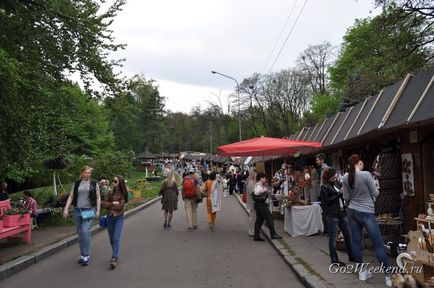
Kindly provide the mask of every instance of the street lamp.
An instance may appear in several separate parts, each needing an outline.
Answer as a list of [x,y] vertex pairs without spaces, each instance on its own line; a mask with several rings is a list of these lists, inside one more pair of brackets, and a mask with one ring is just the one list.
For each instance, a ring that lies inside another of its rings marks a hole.
[[224,74],[216,71],[211,71],[212,74],[217,74],[224,77],[228,78],[235,81],[237,86],[238,105],[238,117],[239,135],[239,141],[242,141],[241,130],[241,121],[240,104],[240,90],[238,81],[234,78],[230,76]]

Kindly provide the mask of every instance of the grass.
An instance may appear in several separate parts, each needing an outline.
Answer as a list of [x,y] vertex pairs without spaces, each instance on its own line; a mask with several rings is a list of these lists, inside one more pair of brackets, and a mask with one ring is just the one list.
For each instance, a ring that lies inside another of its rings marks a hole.
[[[143,171],[133,169],[128,173],[128,177],[126,178],[128,186],[133,189],[140,189],[140,198],[129,201],[125,207],[126,211],[136,207],[148,200],[157,197],[159,193],[162,181],[151,183],[147,182],[145,183],[138,181],[144,179],[145,175]],[[52,227],[74,225],[72,217],[68,217],[68,219],[63,219],[62,208],[54,209],[53,214],[38,225],[42,227]],[[48,207],[48,201],[54,197],[53,192],[53,186],[46,186],[33,189],[33,195],[38,204],[39,208]],[[72,187],[72,183],[64,184],[62,188],[59,184],[58,187],[58,195],[61,196],[69,193]],[[26,199],[22,192],[17,192],[11,195],[12,202],[15,202]],[[105,209],[101,209],[101,215],[105,215],[106,213]]]

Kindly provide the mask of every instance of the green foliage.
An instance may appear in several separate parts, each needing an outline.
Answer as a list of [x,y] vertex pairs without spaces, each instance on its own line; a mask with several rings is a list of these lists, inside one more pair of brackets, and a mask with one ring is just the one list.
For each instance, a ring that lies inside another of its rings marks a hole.
[[312,117],[318,122],[338,112],[340,105],[342,99],[338,96],[335,95],[321,94],[318,93],[313,96],[311,111]]
[[107,116],[110,122],[110,127],[115,135],[116,143],[116,149],[124,151],[128,151],[132,150],[138,153],[142,152],[147,148],[152,151],[157,152],[161,152],[163,147],[162,143],[164,138],[164,109],[165,99],[159,94],[158,87],[153,80],[147,80],[142,76],[136,76],[129,80],[128,90],[112,98],[105,101],[105,105]]
[[341,48],[341,52],[335,66],[330,68],[331,84],[336,91],[343,93],[344,106],[348,106],[361,101],[365,98],[379,92],[383,87],[401,79],[408,73],[417,73],[426,68],[433,56],[433,49],[425,43],[426,36],[434,34],[433,26],[426,26],[426,20],[418,16],[405,17],[401,8],[384,10],[382,14],[372,19],[368,18],[356,21],[355,25],[348,30]]
[[51,0],[45,1],[3,0],[0,4],[0,28],[0,47],[20,63],[25,63],[27,69],[35,75],[58,82],[66,80],[68,73],[78,72],[85,84],[86,88],[91,88],[92,78],[96,78],[109,91],[116,91],[120,83],[112,71],[113,67],[119,65],[119,61],[109,61],[107,51],[115,51],[125,46],[113,43],[112,31],[108,28],[126,0],[116,0],[105,12],[100,10],[102,1],[91,0],[75,1],[69,0],[61,1]]

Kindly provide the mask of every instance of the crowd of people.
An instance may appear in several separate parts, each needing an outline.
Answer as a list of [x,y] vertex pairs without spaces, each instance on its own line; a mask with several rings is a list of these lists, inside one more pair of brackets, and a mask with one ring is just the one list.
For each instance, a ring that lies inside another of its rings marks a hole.
[[[288,195],[289,191],[294,189],[296,175],[293,167],[284,163],[274,176],[272,187],[268,186],[266,175],[252,168],[243,171],[233,166],[219,172],[211,172],[209,167],[193,162],[182,167],[165,164],[163,170],[165,178],[160,188],[161,201],[164,218],[163,229],[172,229],[173,212],[177,210],[180,191],[186,213],[187,231],[198,229],[197,212],[199,203],[204,202],[206,207],[209,229],[213,230],[216,224],[217,214],[222,208],[222,198],[225,190],[229,190],[229,194],[245,191],[247,207],[250,211],[247,232],[255,241],[265,241],[259,236],[264,220],[269,228],[271,240],[283,238],[275,232],[273,217],[268,204],[271,193],[276,192]],[[359,155],[353,155],[348,158],[348,173],[341,177],[334,168],[327,165],[323,154],[318,154],[316,158],[317,169],[306,167],[300,177],[304,180],[302,196],[316,201],[320,200],[328,235],[330,261],[332,265],[345,266],[338,256],[336,246],[339,230],[343,233],[349,261],[363,264],[361,245],[363,228],[372,241],[376,255],[386,274],[386,285],[391,286],[391,276],[388,272],[389,262],[385,252],[383,242],[375,214],[374,203],[379,191],[370,172],[363,171],[364,163]],[[91,228],[94,219],[99,218],[102,208],[107,210],[107,229],[112,250],[109,266],[113,269],[117,266],[120,250],[121,238],[124,221],[124,208],[128,200],[128,190],[126,181],[121,175],[114,176],[110,186],[109,180],[102,180],[98,183],[91,179],[92,168],[84,165],[80,171],[80,179],[74,182],[63,212],[65,219],[69,216],[70,207],[73,206],[73,216],[79,239],[80,256],[78,262],[85,267],[90,264]],[[23,205],[36,218],[37,204],[30,191],[25,191],[26,200]],[[5,182],[0,184],[0,199],[8,199],[7,186]],[[365,281],[373,276],[368,270],[359,271],[359,279]],[[182,171],[180,186],[176,176]]]

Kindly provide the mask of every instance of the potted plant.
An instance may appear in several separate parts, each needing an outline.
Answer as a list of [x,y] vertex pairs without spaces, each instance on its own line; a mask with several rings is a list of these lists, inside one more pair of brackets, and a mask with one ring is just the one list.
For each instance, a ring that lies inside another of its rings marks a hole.
[[20,226],[24,225],[28,225],[30,222],[30,213],[28,213],[27,209],[23,208],[15,208],[7,210],[6,210],[4,215],[3,218],[3,223],[4,227]]

